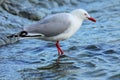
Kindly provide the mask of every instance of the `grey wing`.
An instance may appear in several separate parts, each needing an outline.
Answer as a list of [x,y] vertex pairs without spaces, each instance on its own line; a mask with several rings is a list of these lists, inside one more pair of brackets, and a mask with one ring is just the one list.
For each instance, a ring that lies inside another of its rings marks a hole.
[[69,18],[70,15],[66,14],[68,13],[59,13],[61,14],[56,14],[48,17],[40,21],[25,28],[26,31],[30,33],[35,33],[39,34],[39,33],[44,35],[48,37],[50,37],[58,35],[68,29],[69,26],[70,28],[71,22]]

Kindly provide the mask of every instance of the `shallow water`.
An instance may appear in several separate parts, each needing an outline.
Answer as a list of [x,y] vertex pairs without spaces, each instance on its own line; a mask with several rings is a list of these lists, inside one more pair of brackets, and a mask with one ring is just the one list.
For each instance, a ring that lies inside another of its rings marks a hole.
[[[20,40],[12,44],[6,45],[0,47],[0,80],[119,80],[120,78],[120,26],[119,28],[120,22],[120,18],[119,20],[120,12],[120,1],[118,0],[111,0],[107,1],[101,0],[97,1],[91,0],[75,0],[76,2],[78,1],[78,3],[73,3],[77,5],[78,6],[72,5],[68,5],[72,7],[69,7],[65,6],[61,8],[57,7],[53,13],[56,11],[57,12],[64,11],[69,11],[72,9],[80,7],[88,10],[89,13],[97,19],[97,23],[93,23],[89,21],[85,21],[82,26],[80,30],[72,37],[69,39],[65,41],[60,42],[62,48],[65,52],[65,56],[58,58],[57,51],[53,42],[48,42],[40,40],[32,39],[30,39]],[[7,31],[3,31],[3,33],[7,33]],[[32,21],[24,20],[26,21],[30,22]],[[22,20],[23,23],[28,24],[23,21]],[[14,40],[16,39],[10,39],[12,40],[10,41]],[[17,30],[21,29],[21,27]],[[68,4],[70,3],[65,3]]]

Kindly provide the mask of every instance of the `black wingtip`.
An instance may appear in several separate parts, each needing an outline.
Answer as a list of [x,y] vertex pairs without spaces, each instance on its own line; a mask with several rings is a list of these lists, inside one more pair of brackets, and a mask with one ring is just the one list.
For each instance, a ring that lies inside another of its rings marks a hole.
[[17,34],[12,34],[9,36],[7,36],[7,38],[20,37],[25,37],[29,34],[25,31],[22,31]]
[[22,31],[16,34],[12,34],[9,36],[7,36],[7,38],[20,37],[25,37],[23,38],[28,37],[30,37],[28,38],[33,37],[40,37],[45,36],[41,34],[35,35],[28,35],[28,32],[26,31]]
[[22,31],[19,33],[19,37],[26,37],[28,34],[28,32],[26,31]]

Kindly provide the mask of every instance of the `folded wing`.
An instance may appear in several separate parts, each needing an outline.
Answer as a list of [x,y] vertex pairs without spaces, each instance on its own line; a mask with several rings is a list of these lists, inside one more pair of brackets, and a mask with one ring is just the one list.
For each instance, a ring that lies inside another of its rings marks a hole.
[[69,28],[71,24],[70,15],[71,14],[63,13],[58,13],[60,14],[56,14],[49,16],[38,22],[29,26],[28,26],[23,29],[29,33],[42,34],[46,36],[46,37],[50,37],[58,35],[61,33],[62,33]]

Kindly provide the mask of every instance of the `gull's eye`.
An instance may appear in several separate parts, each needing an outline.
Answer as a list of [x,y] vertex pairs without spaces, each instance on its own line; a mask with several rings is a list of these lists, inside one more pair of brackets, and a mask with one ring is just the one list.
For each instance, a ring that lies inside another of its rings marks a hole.
[[84,13],[85,16],[88,14]]

